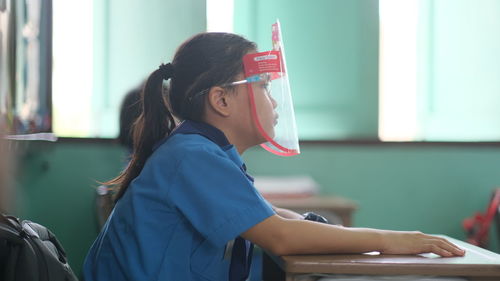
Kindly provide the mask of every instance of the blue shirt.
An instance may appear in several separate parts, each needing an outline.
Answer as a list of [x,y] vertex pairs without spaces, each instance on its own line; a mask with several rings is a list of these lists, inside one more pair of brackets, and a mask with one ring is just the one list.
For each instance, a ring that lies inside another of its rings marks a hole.
[[186,121],[176,129],[172,135],[158,145],[154,152],[147,161],[139,176],[133,180],[124,195],[117,203],[103,229],[89,251],[84,264],[84,277],[86,281],[111,280],[187,280],[228,280],[230,260],[225,256],[225,248],[228,242],[275,213],[254,187],[252,180],[245,172],[243,162],[233,145],[230,145],[222,132],[208,124]]

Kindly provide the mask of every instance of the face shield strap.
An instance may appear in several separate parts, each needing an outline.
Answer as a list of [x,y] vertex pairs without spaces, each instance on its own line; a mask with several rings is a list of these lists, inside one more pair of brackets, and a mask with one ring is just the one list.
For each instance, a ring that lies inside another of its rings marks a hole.
[[270,80],[271,75],[268,73],[261,73],[263,74],[256,75],[249,77],[246,79],[233,82],[221,86],[231,86],[240,85],[244,84],[257,82],[262,81]]
[[[218,86],[220,87],[224,87],[240,85],[250,83],[258,82],[267,79],[269,79],[269,74],[261,74],[259,75],[255,75],[246,79],[220,85]],[[196,93],[188,98],[190,102],[194,99],[198,97],[206,94],[209,92],[210,88],[208,88]]]

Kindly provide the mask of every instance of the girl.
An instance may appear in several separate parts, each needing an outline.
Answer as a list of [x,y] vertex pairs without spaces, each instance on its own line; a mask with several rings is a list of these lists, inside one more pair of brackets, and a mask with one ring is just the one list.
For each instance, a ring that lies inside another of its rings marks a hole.
[[[327,253],[358,253],[374,251],[390,254],[412,254],[431,252],[444,256],[464,255],[463,251],[446,240],[416,232],[402,232],[335,226],[305,220],[299,215],[286,210],[274,209],[257,192],[240,156],[248,148],[266,142],[259,131],[263,128],[271,135],[278,119],[275,109],[277,105],[267,92],[268,80],[264,79],[253,82],[244,79],[242,58],[256,52],[256,45],[237,35],[224,33],[201,33],[180,45],[171,64],[162,65],[149,76],[142,92],[143,111],[134,126],[134,153],[128,167],[116,178],[109,182],[119,187],[116,197],[116,206],[90,250],[84,265],[85,281],[113,280],[245,280],[248,274],[253,243],[276,255]],[[253,84],[253,102],[259,104],[260,128],[253,121],[247,84]],[[164,97],[164,80],[170,80],[170,86]],[[184,121],[176,127],[174,117]]]

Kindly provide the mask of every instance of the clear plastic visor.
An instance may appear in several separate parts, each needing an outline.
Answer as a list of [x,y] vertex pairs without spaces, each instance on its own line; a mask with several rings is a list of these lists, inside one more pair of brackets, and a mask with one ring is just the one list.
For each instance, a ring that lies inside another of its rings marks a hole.
[[[236,83],[247,83],[252,115],[254,122],[260,133],[267,140],[261,146],[272,153],[283,156],[292,156],[300,153],[292,98],[291,97],[288,78],[284,69],[281,57],[281,53],[277,51],[270,51],[261,53],[249,54],[245,56],[244,61],[246,80],[234,82]],[[273,70],[275,71],[262,72],[267,70]]]

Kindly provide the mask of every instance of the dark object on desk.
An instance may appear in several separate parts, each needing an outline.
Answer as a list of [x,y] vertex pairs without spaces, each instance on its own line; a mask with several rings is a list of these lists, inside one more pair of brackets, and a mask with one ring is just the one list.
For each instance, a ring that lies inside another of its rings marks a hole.
[[500,239],[500,188],[497,188],[493,193],[489,204],[486,210],[485,214],[478,212],[473,216],[465,219],[463,222],[463,226],[466,232],[467,236],[467,242],[474,245],[479,246],[483,248],[488,248],[489,237],[489,233],[490,227],[496,215],[497,218],[497,225],[499,233],[499,241]]
[[66,254],[60,243],[52,232],[45,227],[36,223],[27,220],[21,221],[17,218],[0,214],[0,251],[2,259],[0,265],[1,280],[8,281],[40,281],[44,280],[57,281],[78,281],[67,261]]
[[340,224],[346,226],[352,226],[352,215],[357,208],[357,204],[353,201],[346,198],[335,196],[310,196],[312,197],[300,198],[273,198],[268,201],[274,206],[294,211],[298,213],[310,212],[311,211],[321,215],[328,219],[329,223],[334,224]]
[[324,223],[328,224],[329,223],[327,219],[324,217],[320,215],[313,212],[308,212],[303,214],[304,218],[304,220],[314,221],[317,222]]

